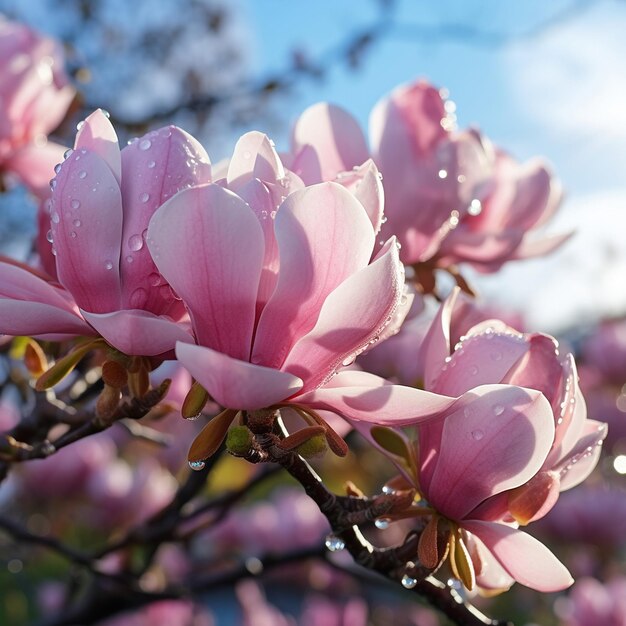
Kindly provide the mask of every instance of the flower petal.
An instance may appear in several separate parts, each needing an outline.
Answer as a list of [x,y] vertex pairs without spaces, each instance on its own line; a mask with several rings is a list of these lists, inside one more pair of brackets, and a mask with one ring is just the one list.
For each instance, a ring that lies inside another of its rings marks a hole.
[[421,482],[426,497],[438,512],[459,521],[488,497],[524,484],[540,469],[550,449],[554,435],[554,419],[549,403],[541,393],[513,386],[485,385],[462,396],[447,416],[442,428],[436,423],[434,433],[429,433],[430,424],[420,426],[420,454],[425,462],[432,456],[431,449],[435,449],[434,462],[429,483]]
[[342,108],[322,102],[311,106],[302,113],[297,121],[293,131],[293,152],[297,153],[308,146],[313,147],[317,161],[316,168],[309,167],[308,175],[303,172],[301,176],[306,184],[334,180],[339,172],[350,170],[355,166],[360,165],[369,158],[369,153],[363,133],[354,117]]
[[404,269],[398,257],[398,247],[393,237],[375,261],[351,276],[326,297],[314,328],[297,342],[289,354],[282,368],[295,374],[305,381],[305,389],[309,390],[323,384],[343,365],[347,365],[354,361],[359,354],[376,342],[393,317],[400,304],[404,290]]
[[64,163],[56,178],[51,200],[51,227],[56,255],[58,278],[62,285],[72,293],[78,305],[85,310],[98,313],[119,309],[121,291],[119,274],[120,246],[122,231],[122,204],[119,186],[108,164],[95,153],[80,150],[74,152]]
[[214,400],[226,408],[242,410],[255,410],[265,408],[282,401],[288,398],[301,389],[303,383],[300,379],[285,372],[245,362],[208,348],[179,342],[176,346],[176,356],[192,375],[209,393]]
[[337,374],[324,386],[298,396],[296,402],[313,408],[331,411],[347,419],[365,423],[392,426],[414,425],[419,422],[436,417],[454,405],[455,399],[406,386],[392,384],[380,377],[364,372],[348,370]]
[[542,592],[549,592],[562,590],[570,586],[574,581],[567,569],[544,545],[523,531],[498,523],[469,520],[465,520],[462,526],[482,542],[489,553],[493,555],[506,572],[519,583]]
[[211,182],[211,166],[208,156],[200,144],[186,132],[174,126],[168,126],[152,132],[136,140],[122,150],[122,195],[124,211],[123,235],[121,252],[122,308],[144,309],[157,314],[166,314],[177,318],[184,310],[183,304],[176,300],[165,281],[159,274],[145,243],[146,230],[153,214],[166,200],[185,188]]
[[41,200],[46,200],[50,196],[49,181],[55,176],[54,169],[55,165],[62,162],[66,147],[48,140],[44,145],[29,144],[13,153],[9,161],[2,165],[16,174],[23,184]]
[[75,143],[75,150],[84,149],[96,154],[109,166],[117,182],[118,186],[121,184],[121,158],[117,135],[112,125],[107,117],[101,109],[97,109],[84,120],[77,133]]
[[237,191],[236,186],[245,183],[254,178],[264,181],[274,181],[284,178],[285,172],[281,161],[270,139],[264,133],[253,131],[244,134],[238,141],[229,164],[226,178],[228,186]]
[[290,194],[280,207],[275,220],[275,232],[279,250],[280,268],[276,287],[260,317],[252,357],[252,361],[280,369],[293,345],[312,329],[329,294],[351,276],[367,265],[374,245],[374,231],[363,206],[345,189],[334,183],[324,183]]
[[84,317],[110,345],[127,355],[148,356],[156,356],[173,350],[177,341],[186,342],[194,342],[190,331],[181,324],[142,310],[121,310],[109,313],[97,314],[82,311]]
[[156,211],[149,225],[147,243],[153,258],[160,272],[188,307],[198,342],[235,358],[248,361],[255,317],[256,300],[264,253],[263,233],[255,215],[242,199],[217,185],[209,184],[181,191]]
[[96,333],[77,315],[47,303],[22,301],[0,298],[0,333],[15,336],[23,335],[40,337],[50,335],[92,335]]

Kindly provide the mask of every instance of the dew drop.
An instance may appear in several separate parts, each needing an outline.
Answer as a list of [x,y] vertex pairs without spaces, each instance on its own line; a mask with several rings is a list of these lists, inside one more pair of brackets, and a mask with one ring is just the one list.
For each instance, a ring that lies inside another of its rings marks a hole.
[[387,495],[391,495],[395,493],[397,491],[391,487],[387,485],[384,485],[382,488],[382,493],[386,494]]
[[145,192],[140,195],[140,201],[143,203],[147,203],[150,198],[150,197],[149,193]]
[[504,410],[505,410],[503,405],[494,405],[493,410],[494,414],[497,416],[499,416],[503,414]]
[[401,582],[402,586],[407,589],[412,589],[416,586],[418,581],[414,578],[406,574],[402,577]]
[[80,219],[77,219],[73,220],[73,225],[75,228],[79,228],[82,224],[81,220]]
[[59,174],[62,168],[62,165],[59,163],[54,166],[54,170],[55,174]]
[[156,166],[156,162],[152,160],[147,163],[147,167],[150,169],[152,169]]
[[75,199],[71,201],[70,205],[72,209],[76,209],[80,208],[80,201],[76,199]]
[[127,255],[126,258],[127,263],[131,263],[134,262],[134,259],[132,255]]
[[132,293],[130,297],[129,301],[131,308],[138,309],[142,309],[145,305],[148,298],[148,294],[146,290],[142,288],[136,288]]
[[189,466],[192,470],[197,471],[199,471],[205,468],[205,462],[203,461],[189,461]]
[[188,421],[196,421],[202,414],[202,412],[200,412],[194,415],[183,416],[184,419]]
[[344,540],[337,536],[332,534],[331,534],[326,537],[325,541],[325,545],[328,550],[332,552],[340,551],[345,548],[345,544]]
[[85,121],[83,120],[79,122],[76,127],[76,130],[79,131],[82,129],[85,124]]
[[51,230],[48,230],[46,236],[47,241],[51,243],[53,242],[53,235]]
[[138,234],[134,234],[129,238],[128,243],[130,250],[135,251],[139,251],[143,247],[144,243],[142,236]]
[[49,185],[51,190],[54,191],[55,187],[56,187],[57,183],[56,179],[52,179],[51,181],[50,179]]
[[476,365],[472,365],[469,369],[470,374],[473,376],[478,374],[479,370],[478,366]]
[[380,530],[384,530],[388,528],[390,524],[389,520],[385,518],[379,518],[375,520],[374,524],[376,528]]
[[268,216],[268,212],[266,210],[262,210],[260,216],[261,214],[261,218],[265,220]]
[[108,110],[101,108],[100,110],[103,115],[108,119],[110,118],[110,114]]
[[159,273],[153,272],[148,277],[149,282],[151,286],[157,286],[161,284],[161,276]]
[[87,175],[87,173],[85,170],[81,170],[78,174],[78,178],[81,179],[85,179]]
[[104,266],[106,270],[112,270],[113,266],[113,265],[112,261],[108,260],[106,260]]
[[494,361],[500,361],[502,358],[502,353],[498,351],[494,351],[496,352],[491,353],[491,359]]
[[71,231],[70,233],[70,237],[74,239],[77,237],[77,233],[75,231]]
[[143,139],[139,144],[139,149],[143,151],[147,151],[151,147],[152,143],[149,139]]
[[438,176],[440,179],[444,179],[447,178],[448,174],[447,170],[443,169],[440,169],[438,172]]
[[60,221],[60,217],[58,212],[54,211],[51,214],[51,221],[56,224],[58,224]]
[[476,429],[471,432],[471,435],[473,439],[477,441],[481,440],[484,436],[484,432],[480,429]]
[[347,357],[342,361],[342,365],[347,367],[354,363],[356,359],[357,354],[352,354]]

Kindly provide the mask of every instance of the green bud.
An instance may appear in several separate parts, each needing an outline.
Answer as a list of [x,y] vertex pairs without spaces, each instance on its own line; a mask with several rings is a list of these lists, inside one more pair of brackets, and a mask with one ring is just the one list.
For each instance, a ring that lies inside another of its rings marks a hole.
[[253,439],[251,431],[245,426],[233,426],[228,431],[226,438],[226,449],[232,454],[238,456],[243,456],[249,452]]
[[326,437],[321,433],[310,438],[306,441],[296,448],[296,452],[305,459],[314,458],[323,456],[328,448]]

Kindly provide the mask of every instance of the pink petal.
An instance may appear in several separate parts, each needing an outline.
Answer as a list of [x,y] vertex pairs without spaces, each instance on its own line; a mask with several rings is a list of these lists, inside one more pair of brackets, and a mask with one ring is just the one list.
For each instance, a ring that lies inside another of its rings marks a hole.
[[432,150],[437,143],[446,137],[447,133],[440,122],[446,117],[443,99],[436,88],[423,81],[418,82],[396,88],[390,96],[379,101],[372,111],[370,119],[370,136],[374,153],[387,152],[395,142],[399,142],[403,149],[408,145],[422,155]]
[[441,266],[449,265],[460,262],[468,262],[474,264],[477,270],[492,272],[496,270],[505,262],[513,257],[514,253],[520,244],[524,235],[524,231],[509,229],[505,231],[496,233],[477,233],[469,232],[461,227],[450,232],[442,243],[438,259]]
[[455,399],[406,386],[394,385],[384,379],[369,373],[348,370],[339,373],[324,386],[297,396],[294,400],[301,404],[315,408],[331,411],[347,419],[365,423],[392,426],[411,425],[437,417],[454,404]]
[[439,308],[437,314],[433,320],[427,333],[423,340],[418,358],[423,363],[424,371],[424,386],[428,389],[432,389],[445,364],[445,360],[450,356],[450,326],[453,312],[460,290],[456,286]]
[[549,254],[560,247],[572,237],[575,233],[572,231],[563,234],[548,236],[538,239],[532,239],[525,237],[516,251],[514,257],[516,259],[522,259],[533,258]]
[[195,379],[208,391],[212,398],[222,406],[227,408],[245,410],[256,410],[268,407],[288,398],[301,389],[303,383],[300,379],[285,372],[242,361],[205,347],[182,343],[177,343],[176,348],[177,357]]
[[504,383],[535,389],[542,392],[551,403],[554,410],[558,411],[557,403],[561,403],[558,392],[564,373],[558,350],[558,342],[551,336],[537,333],[533,334],[524,336],[527,346],[527,350],[511,368],[500,381]]
[[563,564],[541,543],[529,535],[517,529],[498,523],[469,520],[464,520],[462,526],[484,544],[487,551],[492,554],[507,573],[518,582],[533,589],[544,592],[550,592],[562,590],[570,586],[574,582],[570,574]]
[[65,335],[91,335],[95,334],[89,326],[77,315],[47,303],[13,300],[0,297],[0,333],[12,336],[36,336],[60,334]]
[[447,416],[442,429],[437,426],[434,439],[427,423],[420,430],[420,452],[425,460],[429,457],[429,447],[435,450],[436,465],[432,467],[432,477],[428,485],[422,482],[426,497],[439,512],[453,519],[461,519],[488,497],[524,484],[540,469],[550,449],[554,434],[553,415],[549,404],[543,395],[538,392],[511,386],[486,385],[463,395]]
[[59,280],[72,294],[80,307],[91,312],[106,312],[119,309],[121,295],[119,269],[121,236],[122,232],[122,207],[119,187],[110,167],[95,153],[77,150],[65,161],[57,177],[51,200],[51,228],[57,256],[57,272]]
[[234,152],[229,164],[227,175],[227,185],[237,191],[236,185],[245,183],[253,178],[257,178],[263,181],[273,181],[284,178],[285,172],[280,159],[270,139],[264,134],[257,131],[253,131],[245,134],[239,139],[235,147]]
[[48,140],[44,145],[30,144],[12,154],[10,160],[3,166],[15,173],[20,179],[23,184],[41,200],[46,200],[50,196],[49,182],[55,175],[54,169],[55,165],[62,162],[66,147]]
[[175,323],[168,319],[157,316],[147,311],[135,310],[123,310],[102,314],[95,314],[82,311],[84,317],[110,345],[126,355],[155,356],[173,350],[177,342],[194,342],[191,332],[179,323]]
[[[149,133],[133,142],[122,150],[122,196],[124,211],[124,220],[121,256],[122,308],[142,308],[158,315],[165,314],[178,318],[184,309],[182,303],[175,300],[169,287],[160,275],[145,243],[145,239],[150,219],[159,206],[182,189],[211,181],[211,168],[209,158],[200,144],[186,132],[174,126],[169,126]],[[148,297],[141,297],[142,292]]]
[[305,381],[305,389],[309,390],[324,383],[343,365],[348,365],[363,351],[377,341],[384,329],[391,321],[401,301],[404,289],[404,269],[399,260],[397,245],[393,237],[384,248],[382,256],[350,277],[326,297],[314,328],[297,342],[289,354],[282,368],[295,374]]
[[304,182],[308,184],[324,181],[334,180],[339,172],[351,170],[353,166],[362,165],[369,157],[369,153],[363,133],[354,117],[342,108],[323,102],[311,106],[304,111],[296,122],[293,133],[293,152],[297,153],[308,146],[313,147],[319,166],[319,173],[312,179],[303,176]]
[[117,182],[118,186],[121,184],[121,158],[117,135],[108,118],[101,109],[97,109],[85,119],[77,133],[75,143],[75,150],[85,149],[98,155],[110,168]]
[[529,342],[520,334],[492,332],[488,334],[470,335],[460,342],[434,382],[431,389],[436,392],[454,396],[458,396],[480,385],[503,382],[507,373],[526,353],[529,349]]
[[263,311],[258,325],[252,358],[253,362],[280,368],[293,345],[312,329],[329,294],[353,274],[367,265],[374,245],[374,232],[363,206],[346,190],[334,183],[324,183],[290,194],[281,206],[275,218],[275,231],[280,257],[280,269],[276,288]]
[[356,167],[351,172],[343,172],[338,175],[336,181],[351,191],[364,207],[369,217],[376,234],[380,230],[382,223],[384,211],[384,190],[382,182],[382,177],[373,161],[369,158],[363,165]]
[[586,420],[584,429],[581,437],[567,455],[555,469],[560,471],[561,485],[560,490],[564,491],[576,486],[586,479],[596,466],[600,456],[602,443],[608,432],[608,424],[592,420]]
[[263,232],[253,212],[239,197],[215,184],[209,184],[181,191],[156,211],[149,225],[147,243],[153,258],[160,272],[188,307],[198,342],[230,356],[244,360],[249,358],[255,315],[256,300],[264,253]]

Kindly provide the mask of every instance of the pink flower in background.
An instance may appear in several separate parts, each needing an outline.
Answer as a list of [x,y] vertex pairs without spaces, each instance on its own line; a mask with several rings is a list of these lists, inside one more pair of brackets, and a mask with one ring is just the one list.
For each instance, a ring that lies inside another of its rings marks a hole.
[[[607,432],[606,424],[587,418],[586,405],[579,387],[575,364],[571,354],[560,356],[555,338],[541,334],[522,334],[498,320],[488,320],[470,328],[452,350],[449,340],[451,319],[459,289],[455,290],[440,309],[423,343],[420,357],[424,365],[426,390],[448,395],[459,395],[479,385],[494,383],[506,383],[541,391],[552,407],[554,435],[550,450],[539,471],[529,478],[528,484],[520,484],[514,492],[504,493],[500,498],[490,503],[493,508],[491,515],[505,517],[510,513],[519,522],[525,524],[546,514],[557,500],[559,492],[579,484],[591,473],[598,461],[602,442]],[[496,419],[505,406],[499,406],[493,409]]]
[[560,186],[543,163],[537,159],[521,165],[501,150],[494,148],[486,138],[473,130],[460,132],[455,130],[454,104],[444,99],[438,91],[423,80],[398,88],[376,105],[371,114],[370,129],[373,157],[384,177],[387,222],[383,228],[383,236],[395,233],[403,246],[401,257],[406,264],[428,261],[442,268],[460,262],[468,262],[481,271],[495,272],[505,261],[545,254],[559,246],[569,235],[534,241],[528,237],[530,231],[544,224],[557,208],[561,197]]
[[120,151],[115,133],[104,113],[97,111],[88,117],[78,132],[74,150],[66,159],[52,183],[53,190],[49,208],[50,230],[48,234],[56,259],[56,275],[64,290],[17,265],[0,262],[0,274],[4,284],[0,299],[3,332],[15,335],[95,335],[94,330],[120,351],[130,355],[154,356],[173,350],[176,340],[191,341],[186,326],[177,323],[185,314],[184,306],[157,270],[145,244],[145,238],[149,220],[158,206],[181,189],[210,180],[210,164],[205,151],[192,137],[176,127],[167,127],[148,133]]
[[75,95],[64,69],[64,57],[61,45],[53,39],[40,35],[24,25],[9,21],[0,16],[0,170],[14,173],[34,192],[44,199],[48,193],[48,182],[54,174],[54,165],[62,160],[64,147],[47,141],[47,135],[57,127],[64,117]]
[[626,622],[626,579],[622,576],[603,583],[593,578],[585,578],[579,579],[567,598],[559,598],[554,605],[561,626],[588,626],[592,625],[613,626],[624,626]]

